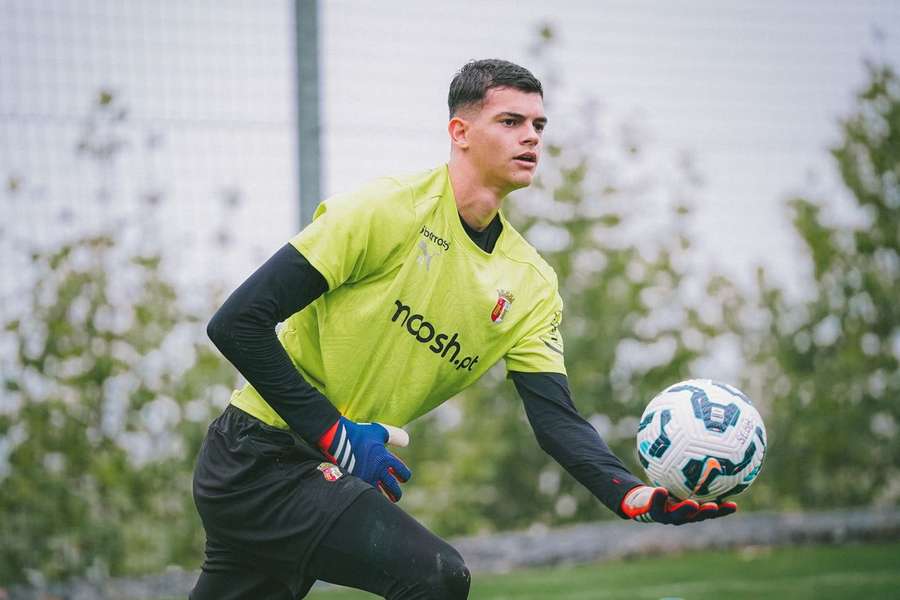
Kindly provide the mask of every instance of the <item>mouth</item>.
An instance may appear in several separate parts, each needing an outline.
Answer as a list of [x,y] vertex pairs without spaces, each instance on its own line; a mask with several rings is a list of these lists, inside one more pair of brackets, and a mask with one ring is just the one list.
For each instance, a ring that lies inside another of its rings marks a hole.
[[525,163],[534,166],[537,164],[537,154],[533,152],[527,152],[522,154],[521,154],[514,157],[514,161],[515,160],[520,163]]

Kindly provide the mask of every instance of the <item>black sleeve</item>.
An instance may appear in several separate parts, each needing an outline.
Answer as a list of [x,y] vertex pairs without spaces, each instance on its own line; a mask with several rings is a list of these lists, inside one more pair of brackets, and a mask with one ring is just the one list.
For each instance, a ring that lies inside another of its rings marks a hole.
[[277,338],[275,326],[303,308],[327,291],[327,284],[321,274],[290,244],[286,244],[234,291],[209,322],[207,332],[214,344],[294,431],[313,445],[339,419],[340,414],[327,398],[302,378]]
[[595,429],[577,411],[571,399],[567,377],[557,373],[533,373],[509,372],[523,403],[527,416],[540,447],[552,457],[604,504],[621,517],[626,518],[621,511],[621,503],[627,491],[644,483],[632,474],[601,438]]

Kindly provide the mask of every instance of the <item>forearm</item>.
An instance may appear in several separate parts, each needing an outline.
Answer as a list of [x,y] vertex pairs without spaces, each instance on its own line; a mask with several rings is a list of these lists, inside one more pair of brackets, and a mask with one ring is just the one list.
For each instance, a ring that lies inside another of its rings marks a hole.
[[629,489],[642,484],[609,448],[596,431],[577,411],[571,400],[566,377],[560,374],[548,373],[510,373],[524,404],[526,413],[540,447],[546,452],[611,510],[624,517],[620,503]]
[[339,412],[322,394],[302,378],[277,338],[275,326],[319,297],[327,288],[324,279],[292,246],[286,244],[236,290],[216,313],[208,324],[207,333],[215,345],[295,432],[313,445],[338,420]]

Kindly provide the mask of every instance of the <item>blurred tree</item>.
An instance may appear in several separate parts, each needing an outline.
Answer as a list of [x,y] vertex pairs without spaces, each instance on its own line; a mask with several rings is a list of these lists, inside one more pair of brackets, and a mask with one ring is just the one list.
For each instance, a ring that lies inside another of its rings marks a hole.
[[[176,291],[163,274],[160,252],[146,240],[158,238],[155,231],[139,231],[146,218],[106,224],[102,233],[77,235],[73,241],[32,253],[32,264],[37,284],[31,289],[24,314],[3,324],[11,356],[4,356],[2,411],[0,421],[0,582],[58,578],[88,572],[97,575],[157,571],[171,563],[197,563],[202,545],[202,531],[190,497],[192,464],[209,419],[226,402],[235,378],[234,371],[203,342],[203,325],[179,305]],[[109,91],[100,94],[77,149],[80,155],[97,161],[106,170],[125,147],[122,127],[127,114]],[[122,242],[136,226],[139,249]],[[99,189],[98,200],[113,200],[111,189]]]
[[753,319],[768,325],[753,336],[754,328],[747,328],[746,351],[752,366],[748,384],[768,397],[772,409],[767,421],[772,442],[759,492],[790,507],[841,507],[874,502],[896,504],[900,493],[900,436],[898,432],[900,381],[900,213],[900,81],[891,66],[867,64],[869,82],[859,95],[856,110],[841,122],[841,141],[831,152],[848,195],[864,222],[859,226],[845,224],[830,215],[824,202],[802,197],[790,200],[795,228],[809,252],[813,276],[813,296],[806,302],[792,302],[760,272],[761,307]]

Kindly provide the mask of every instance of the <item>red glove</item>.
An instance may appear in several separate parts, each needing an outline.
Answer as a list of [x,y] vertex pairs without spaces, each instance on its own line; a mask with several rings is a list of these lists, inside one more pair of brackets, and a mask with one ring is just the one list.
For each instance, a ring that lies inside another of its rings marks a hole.
[[712,501],[701,504],[691,499],[680,501],[670,498],[667,488],[642,485],[631,489],[625,496],[621,504],[621,510],[628,518],[642,522],[652,522],[676,525],[698,522],[708,519],[726,516],[734,513],[737,509],[737,504],[730,501],[718,503]]

